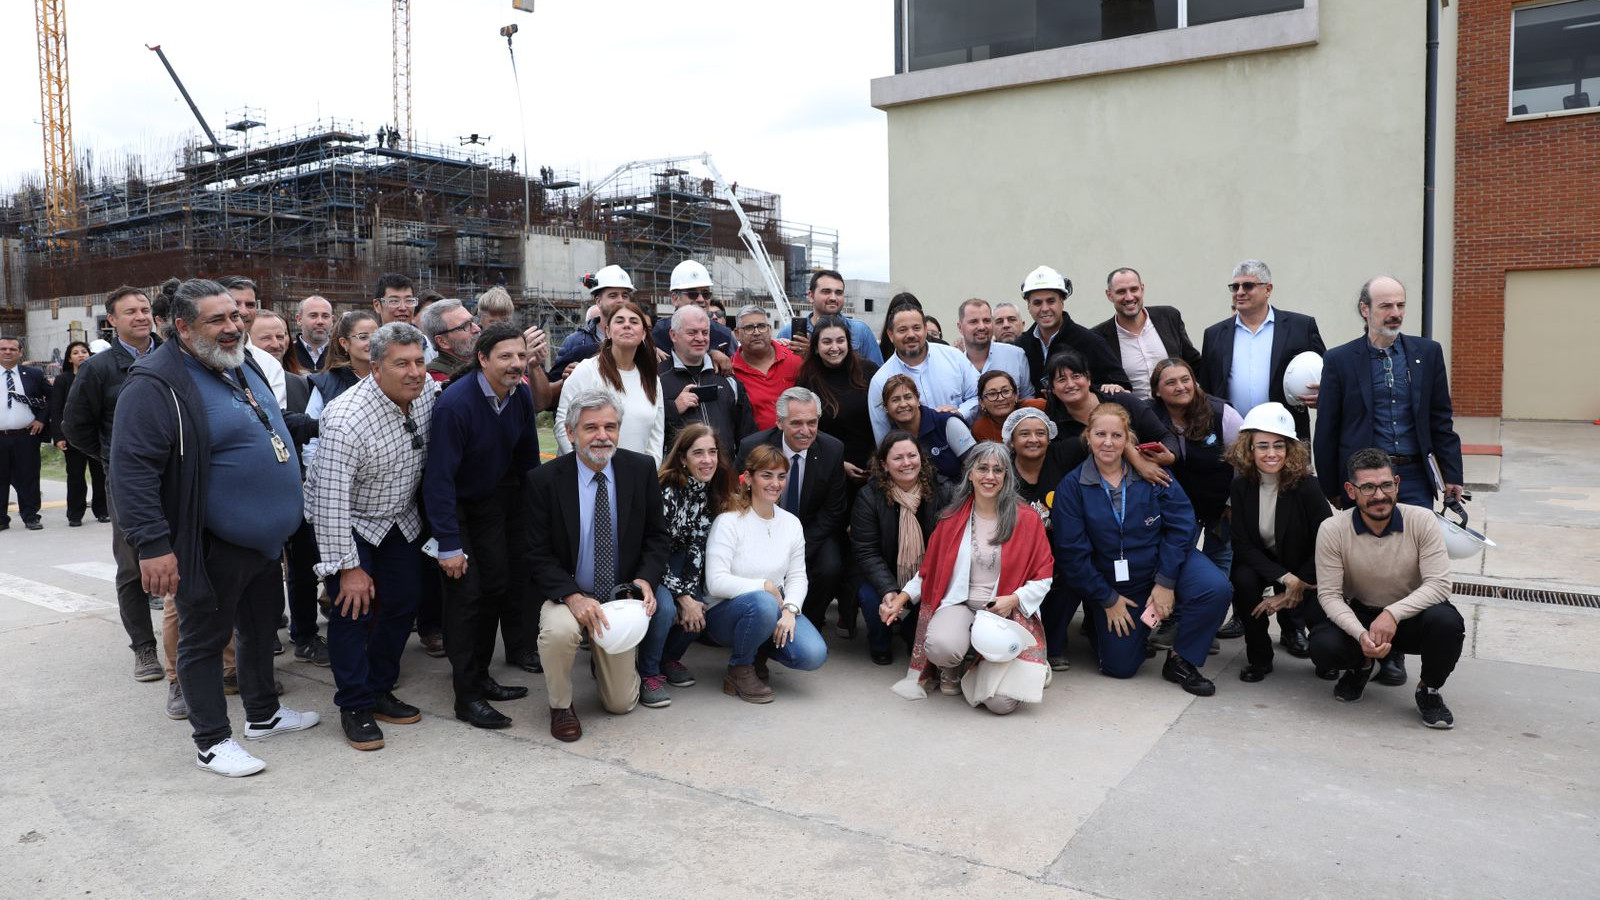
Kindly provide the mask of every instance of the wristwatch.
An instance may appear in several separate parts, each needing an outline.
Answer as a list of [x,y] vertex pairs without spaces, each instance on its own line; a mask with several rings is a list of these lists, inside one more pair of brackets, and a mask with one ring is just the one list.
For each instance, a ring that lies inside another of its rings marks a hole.
[[786,602],[782,604],[782,609],[792,614],[798,615],[800,609],[798,605],[791,602]]

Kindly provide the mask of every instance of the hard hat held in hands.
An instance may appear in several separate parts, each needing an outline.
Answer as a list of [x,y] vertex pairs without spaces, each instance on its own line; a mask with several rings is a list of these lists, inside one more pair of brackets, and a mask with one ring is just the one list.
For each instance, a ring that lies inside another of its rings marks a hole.
[[1301,395],[1313,393],[1311,386],[1320,383],[1323,366],[1321,355],[1311,351],[1305,351],[1293,357],[1286,370],[1282,385],[1287,402],[1298,407],[1305,405],[1297,398]]

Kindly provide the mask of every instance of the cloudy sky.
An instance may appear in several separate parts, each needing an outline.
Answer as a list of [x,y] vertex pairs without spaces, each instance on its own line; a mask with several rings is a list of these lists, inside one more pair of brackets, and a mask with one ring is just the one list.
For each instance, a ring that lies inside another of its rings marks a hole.
[[[528,148],[533,162],[598,178],[628,160],[709,152],[727,180],[783,195],[785,219],[839,230],[842,268],[848,276],[888,280],[885,116],[869,104],[869,79],[892,72],[892,5],[884,0],[810,0],[801,4],[744,0],[537,0],[537,13],[515,12],[509,0],[412,0],[413,116],[419,141],[455,145],[460,134],[492,134],[491,151],[522,155],[522,140],[502,25],[519,24],[515,43],[528,115]],[[215,131],[247,108],[274,131],[337,117],[370,133],[391,117],[390,13],[388,0],[281,0],[230,4],[213,0],[66,0],[73,123],[76,148],[108,161],[131,153],[166,162],[197,125],[148,43],[161,45]],[[43,170],[32,3],[0,3],[0,103],[0,189],[9,190]]]

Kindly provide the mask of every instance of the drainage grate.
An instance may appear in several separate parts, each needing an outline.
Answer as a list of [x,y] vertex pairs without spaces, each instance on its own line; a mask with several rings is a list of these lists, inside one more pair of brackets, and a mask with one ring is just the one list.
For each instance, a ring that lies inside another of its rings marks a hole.
[[1491,584],[1454,582],[1451,591],[1457,595],[1551,604],[1585,608],[1600,609],[1600,595],[1571,592],[1500,586]]

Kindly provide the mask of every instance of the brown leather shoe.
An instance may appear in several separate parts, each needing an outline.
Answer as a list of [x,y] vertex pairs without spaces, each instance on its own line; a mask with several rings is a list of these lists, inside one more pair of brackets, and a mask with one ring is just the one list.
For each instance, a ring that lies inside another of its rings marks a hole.
[[551,708],[551,735],[558,740],[565,742],[574,742],[580,739],[582,735],[581,723],[572,708],[560,709]]
[[431,657],[437,658],[445,656],[445,649],[442,634],[435,633],[419,635],[419,641],[424,652]]
[[723,689],[725,694],[738,697],[746,702],[762,704],[771,702],[774,698],[774,692],[770,687],[757,677],[754,667],[750,665],[730,666],[724,680]]

